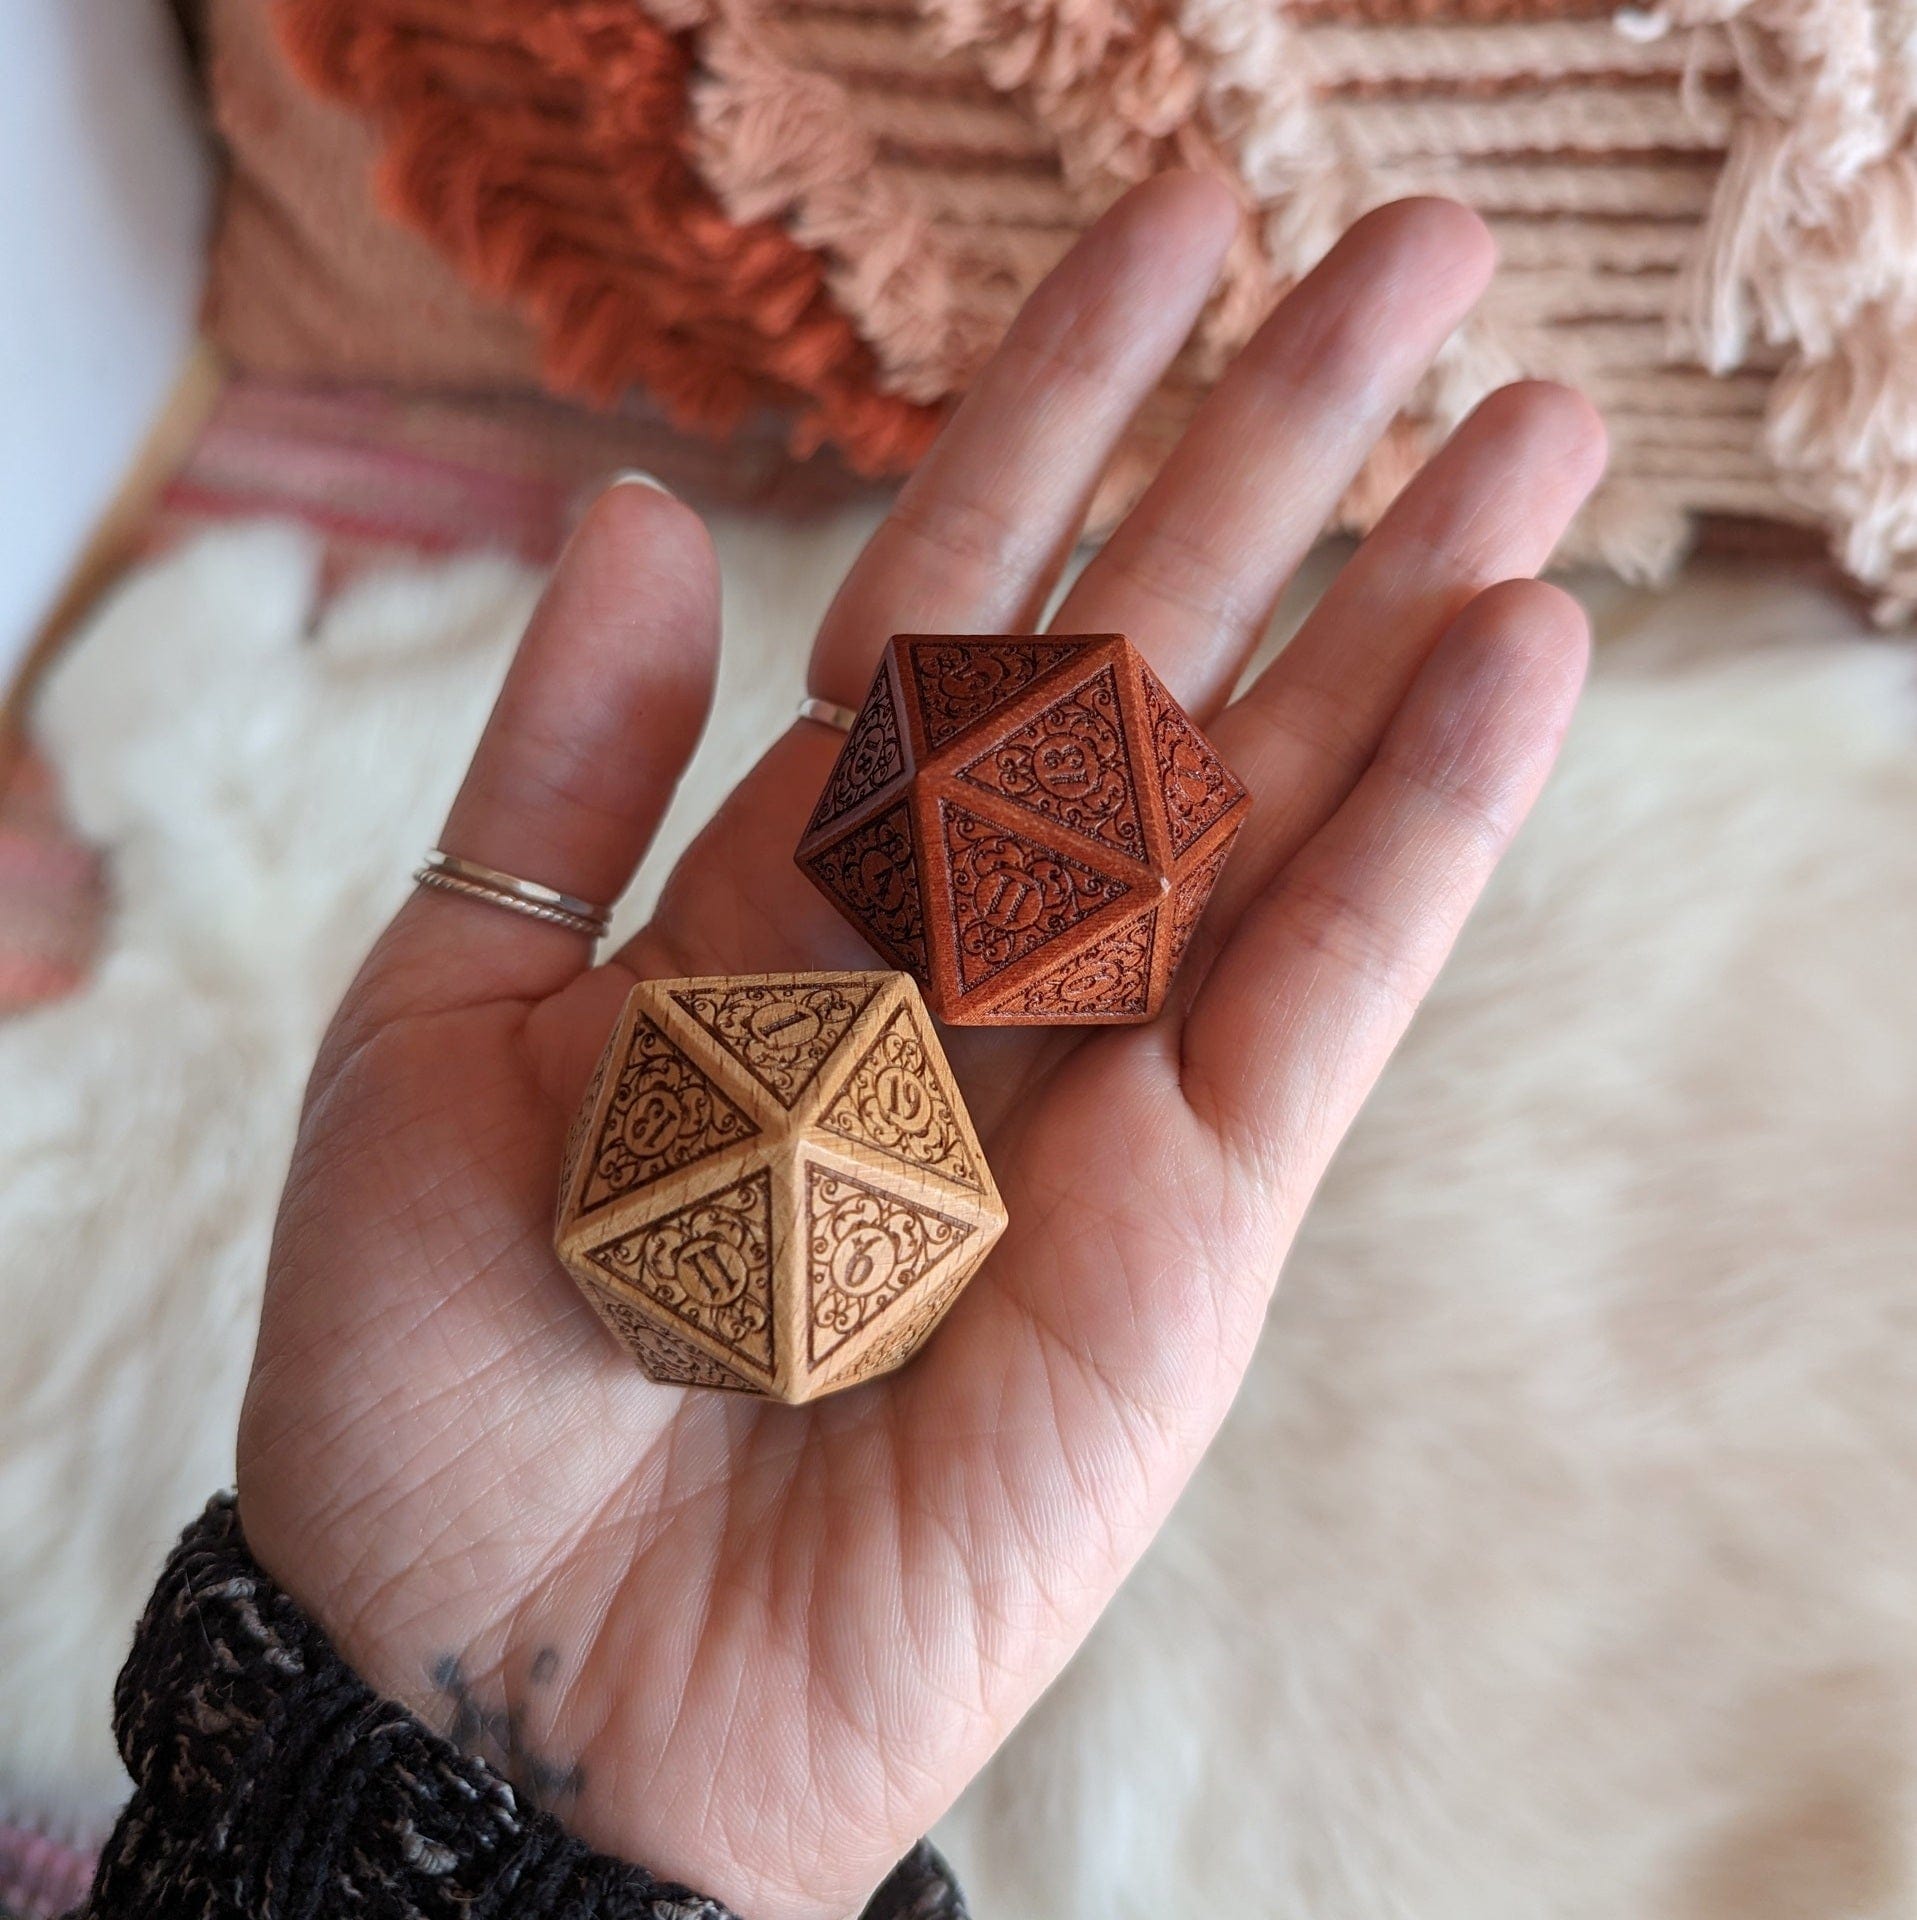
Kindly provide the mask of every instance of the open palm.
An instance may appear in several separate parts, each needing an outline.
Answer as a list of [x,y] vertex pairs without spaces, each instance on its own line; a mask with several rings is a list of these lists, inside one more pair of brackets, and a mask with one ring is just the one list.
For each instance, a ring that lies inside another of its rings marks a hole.
[[[254,1550],[374,1683],[510,1771],[586,1839],[770,1919],[839,1920],[947,1806],[1069,1656],[1163,1519],[1232,1400],[1300,1212],[1553,758],[1583,668],[1583,621],[1564,596],[1530,581],[1601,466],[1601,432],[1576,397],[1535,385],[1493,395],[1409,486],[1275,665],[1226,705],[1285,579],[1491,269],[1486,233],[1456,207],[1420,201],[1369,216],[1271,317],[1056,615],[1058,632],[1127,632],[1249,785],[1255,808],[1166,1013],[1142,1028],[948,1032],[948,1047],[1011,1214],[1011,1228],[925,1353],[899,1374],[804,1409],[654,1385],[609,1343],[549,1251],[561,1138],[627,988],[644,976],[870,966],[871,954],[792,867],[790,856],[840,739],[800,721],[747,776],[672,877],[651,927],[596,968],[576,936],[456,896],[416,895],[373,952],[324,1045],[285,1197],[241,1447],[240,1509]],[[854,705],[892,631],[1029,631],[1039,619],[1104,462],[1192,326],[1235,226],[1228,196],[1193,176],[1164,176],[1119,203],[1041,288],[846,581],[817,639],[812,689]],[[717,579],[697,518],[657,490],[618,487],[588,516],[528,633],[443,838],[452,851],[596,899],[618,894],[642,853],[703,723],[717,649]]]

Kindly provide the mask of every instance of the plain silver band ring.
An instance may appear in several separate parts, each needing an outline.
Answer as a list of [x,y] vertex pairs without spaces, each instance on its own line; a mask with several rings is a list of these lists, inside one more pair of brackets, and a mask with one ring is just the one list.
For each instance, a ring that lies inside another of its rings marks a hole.
[[561,891],[434,849],[414,877],[418,884],[481,900],[597,940],[606,934],[611,910]]
[[809,695],[798,704],[798,717],[817,722],[841,732],[849,732],[857,718],[857,710]]

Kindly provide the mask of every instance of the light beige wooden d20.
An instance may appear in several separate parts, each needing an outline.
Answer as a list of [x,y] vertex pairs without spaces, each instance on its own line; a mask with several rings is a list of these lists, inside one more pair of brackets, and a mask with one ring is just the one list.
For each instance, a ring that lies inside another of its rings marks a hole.
[[568,1142],[556,1228],[557,1251],[603,1321],[652,1379],[807,1401],[898,1367],[924,1342],[1003,1230],[1007,1216],[916,984],[902,972],[712,977],[644,982],[630,993]]

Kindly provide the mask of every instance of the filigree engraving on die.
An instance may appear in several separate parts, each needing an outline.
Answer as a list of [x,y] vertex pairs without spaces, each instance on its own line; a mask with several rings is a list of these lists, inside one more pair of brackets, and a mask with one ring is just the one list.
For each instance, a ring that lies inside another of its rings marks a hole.
[[1235,831],[1219,846],[1199,860],[1178,882],[1171,905],[1171,968],[1175,971],[1181,964],[1235,840]]
[[861,802],[890,783],[905,770],[898,718],[893,701],[889,676],[883,667],[874,680],[846,738],[807,830],[812,833],[854,810]]
[[647,1016],[639,1015],[634,1023],[627,1053],[601,1126],[581,1209],[589,1212],[675,1171],[754,1136],[758,1128]]
[[650,1378],[665,1384],[692,1385],[752,1393],[759,1391],[754,1382],[728,1368],[683,1337],[674,1334],[635,1307],[599,1288],[585,1289],[594,1308],[610,1324]]
[[1144,858],[1144,842],[1124,732],[1117,673],[1108,666],[1018,730],[998,740],[959,770],[958,778],[1137,859]]
[[1141,675],[1152,745],[1152,755],[1164,799],[1172,852],[1175,858],[1196,843],[1211,826],[1242,798],[1245,790],[1200,733],[1183,714],[1157,679],[1147,670]]
[[985,1190],[978,1168],[910,1008],[899,1006],[820,1116],[819,1126],[917,1166],[930,1168],[977,1192]]
[[897,966],[922,973],[926,965],[923,915],[910,813],[902,801],[809,857],[808,866],[819,883],[845,906],[879,951]]
[[935,749],[1021,693],[1050,668],[1071,657],[1078,649],[1070,644],[1012,638],[975,641],[930,639],[906,643],[927,746]]
[[602,1050],[588,1083],[588,1093],[570,1122],[563,1150],[557,1219],[563,1220],[586,1144],[593,1111],[613,1058],[618,1032],[616,1026]]
[[999,1003],[1001,1011],[1075,1019],[1088,1015],[1137,1016],[1146,1013],[1149,1004],[1152,939],[1156,909],[1121,927],[1028,984],[1021,992]]
[[807,1164],[806,1193],[809,1359],[816,1366],[923,1280],[936,1266],[964,1246],[975,1230],[969,1224],[835,1170]]
[[789,1109],[796,1103],[877,991],[872,981],[858,986],[848,979],[814,983],[740,984],[673,992],[672,999],[715,1038],[780,1104]]
[[770,1173],[762,1170],[590,1251],[587,1257],[612,1278],[645,1296],[742,1360],[769,1373],[774,1366],[772,1238]]
[[875,1334],[840,1374],[828,1378],[873,1379],[901,1364],[919,1348],[960,1293],[971,1274],[971,1264],[961,1259],[919,1290],[911,1302],[895,1308]]
[[1130,892],[1129,883],[1096,870],[1057,849],[1010,832],[948,802],[940,802],[940,812],[951,871],[953,926],[960,975],[966,989],[973,988]]

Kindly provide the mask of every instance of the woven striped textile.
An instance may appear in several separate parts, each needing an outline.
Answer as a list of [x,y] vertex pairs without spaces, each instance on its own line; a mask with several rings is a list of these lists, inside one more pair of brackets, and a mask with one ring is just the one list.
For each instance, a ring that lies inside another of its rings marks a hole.
[[[1754,518],[1825,529],[1837,557],[1896,618],[1917,594],[1917,66],[1908,0],[1680,0],[1628,9],[1579,0],[471,0],[277,0],[304,71],[382,129],[386,202],[535,320],[554,376],[599,392],[631,379],[684,408],[688,365],[791,393],[826,376],[768,367],[766,283],[704,281],[683,296],[702,332],[667,365],[635,333],[612,340],[600,319],[662,221],[698,224],[710,259],[760,244],[805,291],[806,325],[829,335],[832,399],[805,402],[801,440],[830,439],[867,471],[902,471],[923,447],[926,420],[963,389],[1035,281],[1116,193],[1173,163],[1222,173],[1245,205],[1244,230],[1211,307],[1110,478],[1106,515],[1136,491],[1233,349],[1350,218],[1408,192],[1450,193],[1486,216],[1504,251],[1501,280],[1347,499],[1346,522],[1367,525],[1444,431],[1494,383],[1522,374],[1567,379],[1588,391],[1612,424],[1614,466],[1570,548],[1645,578],[1669,570],[1706,517]],[[638,124],[683,164],[667,204],[634,168]],[[863,412],[856,391],[905,411]]]

